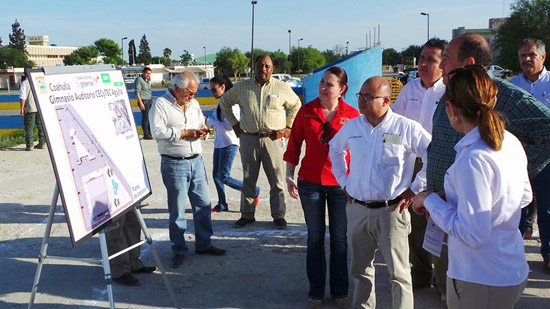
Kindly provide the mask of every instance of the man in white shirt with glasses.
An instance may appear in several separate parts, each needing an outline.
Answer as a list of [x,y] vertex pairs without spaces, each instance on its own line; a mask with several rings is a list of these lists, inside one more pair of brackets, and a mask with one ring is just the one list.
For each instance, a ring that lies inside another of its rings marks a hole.
[[[332,170],[340,185],[348,196],[349,203],[347,209],[348,231],[348,240],[351,250],[351,274],[355,285],[352,307],[365,307],[372,308],[376,307],[375,290],[375,269],[373,264],[376,251],[379,247],[389,270],[392,287],[392,300],[394,308],[413,308],[414,304],[409,259],[408,235],[410,231],[410,215],[407,209],[413,201],[415,194],[425,189],[426,184],[424,167],[412,180],[416,157],[426,159],[426,150],[431,138],[429,133],[417,122],[392,112],[390,106],[391,85],[384,77],[376,76],[365,80],[358,95],[359,110],[363,115],[347,122],[331,141],[329,154],[332,162]],[[344,158],[350,152],[350,164],[348,169]]]

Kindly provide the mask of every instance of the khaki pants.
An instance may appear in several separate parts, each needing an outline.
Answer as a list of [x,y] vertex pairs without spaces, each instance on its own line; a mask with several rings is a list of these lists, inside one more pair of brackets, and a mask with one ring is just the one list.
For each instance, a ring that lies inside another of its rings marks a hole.
[[519,285],[502,287],[490,286],[468,282],[457,280],[458,279],[447,278],[447,305],[449,309],[467,308],[472,309],[478,308],[483,309],[496,309],[513,308],[515,303],[518,301],[527,283],[527,279]]
[[253,203],[256,196],[256,185],[261,165],[262,165],[270,186],[270,200],[271,214],[274,219],[284,218],[286,212],[286,208],[284,192],[284,179],[283,148],[281,139],[273,140],[269,138],[260,138],[257,136],[246,134],[241,134],[240,139],[240,150],[243,172],[243,188],[241,192],[241,201],[240,210],[243,218],[253,219],[255,214],[255,208]]
[[359,204],[352,203],[347,206],[348,234],[349,246],[351,250],[351,274],[354,284],[354,294],[352,304],[353,308],[376,308],[375,287],[375,268],[373,264],[376,252],[379,247],[389,271],[392,288],[392,300],[393,308],[413,308],[414,304],[409,256],[408,237],[410,230],[410,214],[406,211],[402,214],[395,210],[395,205],[377,209],[371,209]]

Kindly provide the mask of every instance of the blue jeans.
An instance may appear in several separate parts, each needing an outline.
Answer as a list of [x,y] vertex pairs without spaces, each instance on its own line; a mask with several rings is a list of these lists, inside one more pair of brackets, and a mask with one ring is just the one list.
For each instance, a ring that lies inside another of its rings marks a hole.
[[[243,182],[231,177],[231,170],[233,163],[235,157],[239,147],[236,145],[230,145],[223,148],[215,148],[213,158],[213,169],[212,174],[217,192],[218,196],[218,205],[223,205],[227,210],[228,206],[226,200],[224,184],[236,190],[242,191]],[[260,188],[256,186],[256,197],[260,192]]]
[[329,281],[332,298],[343,298],[348,296],[347,240],[347,223],[346,212],[347,198],[340,186],[325,186],[299,180],[298,185],[300,198],[308,231],[307,244],[307,255],[306,262],[307,274],[310,285],[309,298],[323,299],[325,290],[326,274],[325,241],[325,209],[328,208],[330,243],[330,277]]
[[151,109],[152,103],[152,99],[145,99],[147,100],[142,100],[143,104],[144,104],[145,110],[141,111],[142,117],[142,124],[143,136],[151,136],[150,124],[148,118],[149,110]]
[[184,254],[188,249],[185,241],[184,234],[187,227],[185,216],[185,209],[188,196],[192,207],[195,238],[195,250],[208,250],[211,246],[211,237],[213,233],[211,222],[211,207],[208,184],[205,168],[202,157],[200,155],[193,159],[183,160],[173,159],[161,156],[161,172],[164,184],[167,191],[167,198],[169,213],[169,236],[172,243],[172,250],[174,254]]
[[541,254],[543,258],[550,258],[550,191],[547,186],[550,182],[550,164],[548,164],[532,181],[533,190],[536,196],[537,210],[537,221],[540,235],[541,245]]

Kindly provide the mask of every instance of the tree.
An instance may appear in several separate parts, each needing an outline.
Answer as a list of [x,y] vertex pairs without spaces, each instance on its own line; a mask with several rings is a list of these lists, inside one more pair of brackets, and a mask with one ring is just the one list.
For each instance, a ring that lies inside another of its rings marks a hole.
[[393,66],[401,62],[401,55],[396,50],[392,48],[387,48],[389,49],[384,49],[382,55],[382,63],[385,65],[389,65]]
[[152,62],[152,58],[148,42],[145,34],[141,37],[139,48],[139,53],[137,57],[137,62],[140,63],[147,65],[151,63]]
[[236,78],[239,73],[245,73],[248,68],[250,59],[243,54],[240,50],[236,49],[235,48],[232,52],[231,56],[229,59],[229,63],[234,76]]
[[[299,48],[293,48],[291,52],[290,59],[292,63],[292,71],[297,72],[301,74],[308,73],[312,72],[313,70],[326,64],[326,60],[324,55],[316,49],[311,47],[305,48],[301,47]],[[298,69],[298,63],[299,62],[300,66]]]
[[334,54],[340,56],[340,59],[344,57],[346,55],[345,50],[346,52],[346,48],[343,45],[339,44],[338,44],[334,46],[333,49]]
[[325,62],[327,63],[331,63],[336,61],[342,58],[342,56],[341,55],[337,55],[333,50],[326,49],[328,50],[323,51],[322,53],[325,58]]
[[413,65],[413,59],[416,59],[416,63],[418,62],[422,49],[422,47],[418,45],[411,45],[405,49],[401,54],[402,54],[403,62],[408,65]]
[[108,64],[120,64],[122,60],[121,59],[121,54],[122,52],[118,45],[112,40],[106,38],[102,38],[94,42],[94,45],[98,52],[100,56],[103,56],[103,63]]
[[166,66],[169,66],[171,63],[171,59],[163,57],[155,56],[156,57],[152,57],[152,63],[155,64],[162,64]]
[[221,48],[216,54],[216,59],[214,63],[216,74],[223,74],[229,76],[231,76],[233,73],[230,60],[232,56],[233,52],[232,48],[226,47]]
[[274,73],[278,73],[285,72],[287,71],[288,63],[287,55],[279,49],[278,51],[270,53],[270,57],[272,58],[275,69]]
[[9,36],[9,42],[10,40],[9,46],[26,54],[27,54],[25,47],[25,36],[24,31],[25,30],[21,29],[20,24],[17,19],[16,19],[14,23],[12,25],[12,32]]
[[8,66],[15,67],[31,67],[35,66],[34,62],[28,60],[26,54],[14,48],[8,46],[6,47],[0,48],[0,68],[5,70]]
[[182,65],[186,66],[190,65],[193,61],[193,56],[186,50],[183,51],[185,52],[181,55],[180,56],[180,60],[182,64]]
[[135,43],[133,39],[128,43],[129,49],[128,47],[129,62],[128,60],[129,65],[133,65],[136,64],[136,57],[137,59],[136,52]]
[[169,59],[173,58],[172,57],[172,50],[169,48],[165,48],[163,51],[163,57]]
[[95,46],[86,46],[88,47],[83,47],[76,50],[72,52],[72,53],[65,57],[63,61],[65,65],[83,65],[92,64],[96,63],[99,53]]
[[533,38],[543,40],[547,45],[550,44],[550,31],[547,30],[550,23],[550,0],[519,0],[510,6],[512,12],[509,19],[497,30],[497,47],[501,49],[500,57],[498,59],[498,63],[502,66],[516,71],[520,70],[518,59],[518,52],[519,46],[523,39],[528,38]]

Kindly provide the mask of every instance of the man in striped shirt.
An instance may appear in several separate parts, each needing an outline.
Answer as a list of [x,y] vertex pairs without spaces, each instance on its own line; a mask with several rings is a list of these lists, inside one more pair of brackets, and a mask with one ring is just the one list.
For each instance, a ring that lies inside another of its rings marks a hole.
[[[237,136],[241,138],[240,152],[243,169],[243,187],[241,195],[241,218],[235,222],[235,228],[241,228],[255,221],[255,190],[261,164],[262,164],[270,185],[270,200],[271,212],[276,228],[282,229],[286,228],[287,224],[284,218],[286,210],[284,187],[283,143],[281,137],[288,137],[295,116],[301,105],[300,100],[288,84],[271,77],[274,70],[272,58],[266,54],[256,58],[255,67],[255,77],[237,84],[230,90],[224,94],[220,101],[220,106],[227,119],[232,126]],[[240,122],[232,113],[232,107],[235,103],[239,105],[241,112]],[[290,110],[287,117],[285,109]]]

